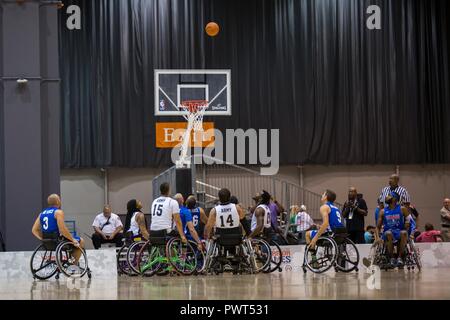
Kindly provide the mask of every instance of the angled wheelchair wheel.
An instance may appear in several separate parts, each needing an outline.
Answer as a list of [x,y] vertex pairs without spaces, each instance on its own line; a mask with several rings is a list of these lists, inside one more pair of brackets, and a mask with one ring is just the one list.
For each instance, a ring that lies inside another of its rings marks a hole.
[[197,258],[198,250],[192,246],[190,242],[184,243],[180,239],[176,238],[171,238],[166,246],[166,256],[170,264],[179,274],[186,275],[190,275],[194,274],[197,270],[198,263]]
[[276,271],[282,272],[281,266],[283,258],[281,247],[275,242],[273,241],[269,241],[271,252],[270,262],[266,268],[263,272],[266,273],[272,273]]
[[206,256],[204,251],[203,250],[199,250],[196,242],[189,240],[190,245],[191,245],[195,252],[197,263],[197,265],[196,270],[194,274],[200,274],[204,272],[206,267]]
[[123,274],[130,276],[135,275],[134,271],[131,268],[128,262],[127,255],[129,247],[130,246],[124,245],[119,250],[117,254],[117,265],[120,273]]
[[140,274],[139,266],[138,263],[138,259],[139,253],[141,249],[146,243],[146,241],[139,241],[131,244],[128,249],[126,254],[127,258],[126,257],[130,273],[134,275],[136,275]]
[[138,254],[137,261],[137,266],[139,270],[139,273],[143,276],[149,277],[166,270],[168,265],[165,260],[167,260],[165,256],[164,247],[159,245],[152,245],[150,241],[147,241],[141,248]]
[[337,255],[338,250],[335,241],[327,237],[319,238],[314,249],[311,249],[310,244],[305,248],[304,265],[311,271],[315,273],[322,273],[327,271],[331,268],[335,266]]
[[[88,261],[86,251],[80,248],[76,248],[72,243],[68,241],[64,241],[58,245],[56,252],[56,261],[59,269],[62,273],[68,277],[73,278],[80,278],[84,276],[89,270],[88,265]],[[79,257],[77,262],[76,255],[80,256]]]
[[255,238],[250,240],[249,257],[254,273],[257,273],[269,269],[271,266],[271,262],[272,254],[270,246],[268,242],[262,239]]
[[30,266],[33,277],[41,280],[46,280],[52,277],[57,273],[58,269],[56,261],[56,255],[54,251],[47,250],[43,243],[36,248],[31,257]]
[[415,245],[413,241],[410,240],[408,244],[411,258],[412,262],[417,266],[418,271],[421,272],[422,268],[421,258],[420,255],[419,251]]
[[346,237],[338,246],[338,253],[336,261],[336,266],[337,270],[344,272],[351,272],[355,270],[358,271],[359,259],[360,259],[359,252],[356,246],[352,240]]
[[208,273],[214,273],[214,269],[213,267],[216,261],[216,257],[218,254],[218,249],[217,245],[214,241],[210,240],[209,239],[206,243],[206,251],[205,260],[203,268],[203,272]]

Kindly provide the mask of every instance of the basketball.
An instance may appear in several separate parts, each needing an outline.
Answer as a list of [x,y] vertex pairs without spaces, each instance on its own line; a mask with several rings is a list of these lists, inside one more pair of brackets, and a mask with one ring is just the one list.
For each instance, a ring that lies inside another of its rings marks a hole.
[[220,30],[220,28],[218,24],[214,22],[211,22],[207,24],[205,30],[208,35],[212,37],[217,36]]

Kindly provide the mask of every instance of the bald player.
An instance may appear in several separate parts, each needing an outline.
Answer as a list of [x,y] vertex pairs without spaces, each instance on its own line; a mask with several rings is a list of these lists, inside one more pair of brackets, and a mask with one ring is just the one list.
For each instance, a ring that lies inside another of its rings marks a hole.
[[62,237],[73,243],[76,248],[73,252],[73,256],[77,264],[81,255],[81,251],[79,248],[84,248],[84,240],[78,237],[74,238],[66,226],[64,220],[64,213],[61,209],[61,198],[56,194],[52,194],[47,198],[48,207],[41,212],[37,218],[32,228],[32,234],[41,241],[45,239],[57,239]]

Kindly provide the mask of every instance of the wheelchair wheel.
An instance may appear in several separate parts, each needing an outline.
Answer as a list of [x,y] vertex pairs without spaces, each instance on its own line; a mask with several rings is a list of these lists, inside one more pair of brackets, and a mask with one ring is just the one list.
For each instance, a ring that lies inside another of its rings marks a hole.
[[338,271],[346,272],[347,273],[358,269],[359,261],[359,251],[354,243],[351,239],[345,238],[342,243],[338,244],[338,255],[336,261],[336,267]]
[[87,255],[85,250],[80,248],[80,256],[77,263],[75,259],[74,253],[77,248],[69,241],[65,241],[58,245],[56,252],[56,260],[59,270],[65,275],[70,278],[81,278],[89,271],[88,266],[88,262]]
[[217,252],[217,244],[211,240],[210,240],[206,242],[206,251],[205,260],[203,268],[203,271],[207,273],[211,273],[215,272],[213,267],[215,263],[215,259],[218,253]]
[[421,272],[422,269],[422,265],[420,255],[418,250],[412,241],[410,241],[409,244],[410,254],[414,264],[417,266],[419,272]]
[[196,242],[189,240],[190,245],[191,245],[195,252],[197,263],[195,274],[200,274],[204,272],[205,271],[206,263],[206,259],[205,252],[201,250],[198,249],[197,244]]
[[197,260],[197,252],[189,242],[185,243],[182,242],[181,239],[173,238],[169,240],[166,246],[166,256],[169,262],[178,273],[184,275],[190,275],[194,274],[197,270],[198,261]]
[[33,277],[41,280],[46,280],[50,278],[56,274],[58,270],[56,260],[56,256],[53,251],[47,250],[44,244],[42,244],[36,248],[31,257],[30,266]]
[[283,256],[282,251],[280,247],[276,242],[270,240],[269,245],[270,243],[271,255],[270,262],[267,267],[263,272],[266,273],[272,273],[276,271],[282,272],[281,266],[283,258]]
[[164,247],[159,245],[152,245],[150,241],[147,241],[141,248],[138,254],[137,262],[137,266],[141,275],[149,277],[159,273],[163,275],[167,268],[167,263],[165,263],[166,258],[165,257]]
[[130,246],[124,245],[119,250],[117,254],[117,264],[119,271],[121,274],[125,274],[129,276],[135,275],[134,271],[131,268],[128,263],[127,254],[129,247]]
[[270,268],[272,254],[270,246],[266,241],[262,239],[255,238],[250,240],[250,250],[249,257],[252,268],[254,273],[257,273]]
[[127,260],[128,266],[130,269],[130,273],[135,274],[135,275],[140,274],[140,272],[138,264],[138,256],[141,249],[146,243],[146,241],[139,241],[131,244],[127,251]]
[[305,248],[304,263],[311,272],[318,273],[322,273],[327,271],[334,266],[336,262],[338,249],[335,241],[327,237],[323,237],[319,238],[314,249],[311,249],[310,244]]

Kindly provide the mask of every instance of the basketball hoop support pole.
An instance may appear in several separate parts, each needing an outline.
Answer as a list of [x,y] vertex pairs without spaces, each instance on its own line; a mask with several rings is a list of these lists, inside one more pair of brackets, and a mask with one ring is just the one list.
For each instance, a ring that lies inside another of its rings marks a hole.
[[187,154],[188,152],[188,148],[190,148],[190,142],[191,132],[193,127],[193,123],[190,121],[188,121],[188,126],[183,136],[183,142],[181,146],[179,159],[176,164],[177,169],[178,168],[189,168],[190,166],[190,160]]
[[195,132],[202,131],[203,116],[208,106],[208,101],[204,100],[194,100],[190,101],[184,101],[181,106],[181,108],[189,112],[188,119],[188,125],[186,130],[183,136],[183,141],[180,149],[179,158],[176,164],[176,168],[190,168],[191,162],[190,157],[188,157],[188,151],[190,147],[191,133],[193,129]]

